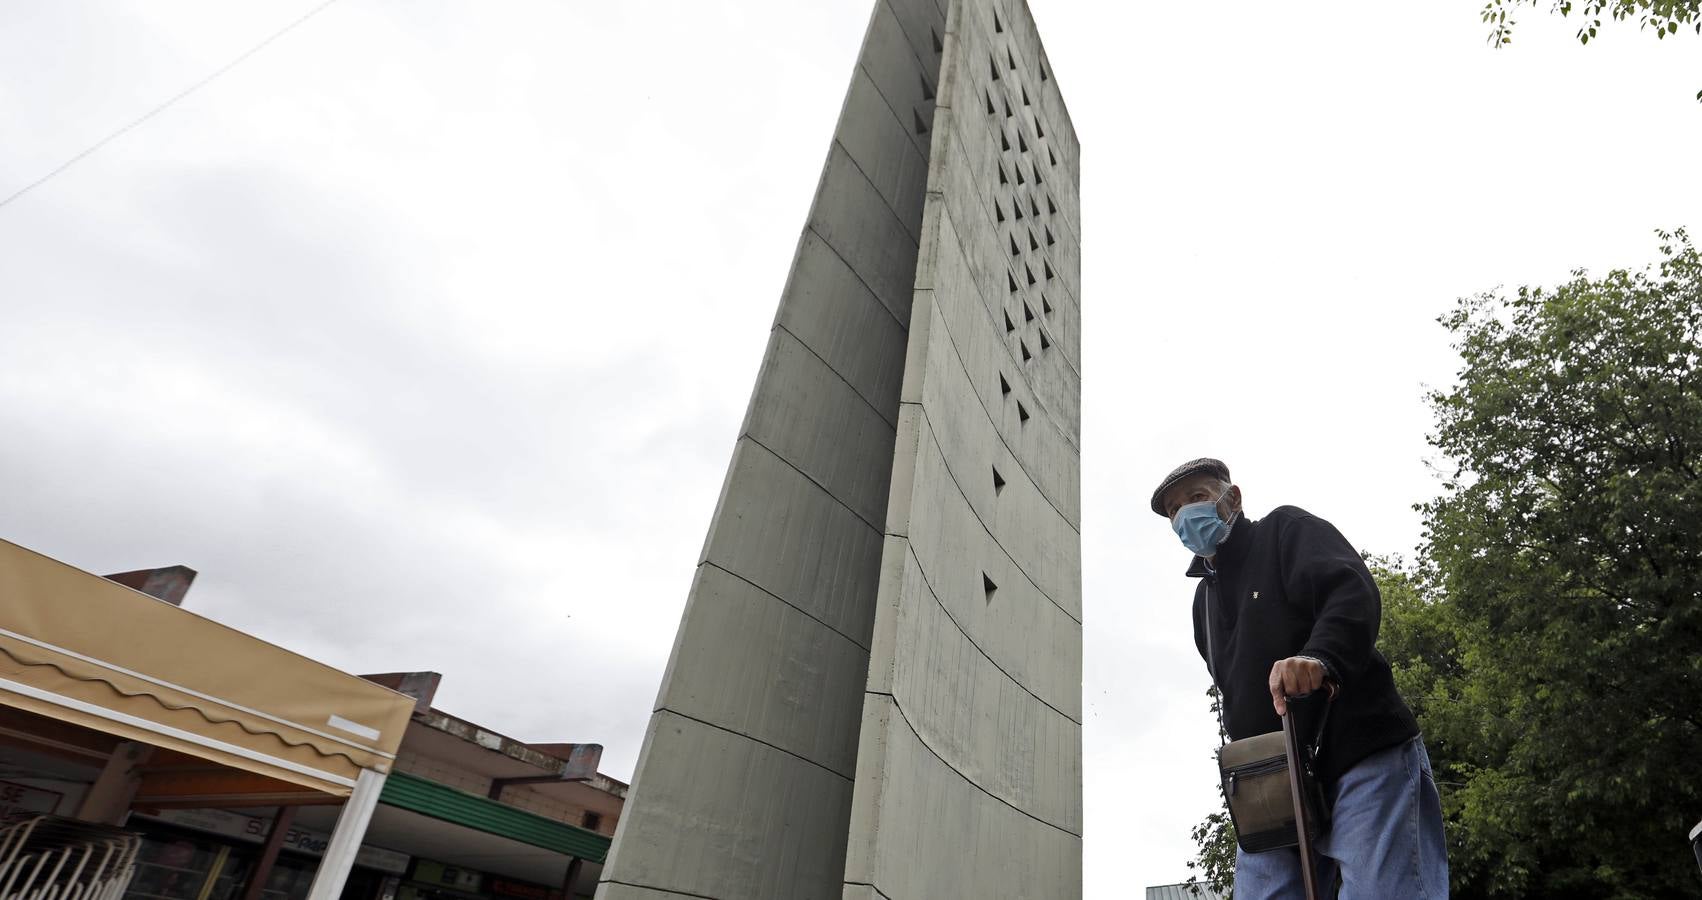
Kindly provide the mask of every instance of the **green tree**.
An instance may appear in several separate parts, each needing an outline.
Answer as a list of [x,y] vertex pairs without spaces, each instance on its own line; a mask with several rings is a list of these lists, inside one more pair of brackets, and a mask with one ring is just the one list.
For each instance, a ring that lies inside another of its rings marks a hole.
[[1426,505],[1421,581],[1439,597],[1437,628],[1454,641],[1458,672],[1438,678],[1422,722],[1441,739],[1462,786],[1449,793],[1455,884],[1463,895],[1560,898],[1694,896],[1698,877],[1683,836],[1702,811],[1702,785],[1690,775],[1702,740],[1702,342],[1702,259],[1682,231],[1660,234],[1662,259],[1655,267],[1592,278],[1582,271],[1557,288],[1520,288],[1512,298],[1493,292],[1464,300],[1443,321],[1463,359],[1457,386],[1431,395],[1438,426],[1430,441],[1456,466],[1441,497]]

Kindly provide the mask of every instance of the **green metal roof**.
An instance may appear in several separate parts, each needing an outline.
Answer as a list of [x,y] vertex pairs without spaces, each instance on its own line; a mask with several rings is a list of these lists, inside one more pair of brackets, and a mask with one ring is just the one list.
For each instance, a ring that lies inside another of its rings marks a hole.
[[380,797],[382,803],[537,847],[599,863],[604,861],[612,839],[595,832],[547,818],[416,776],[394,771],[387,778]]

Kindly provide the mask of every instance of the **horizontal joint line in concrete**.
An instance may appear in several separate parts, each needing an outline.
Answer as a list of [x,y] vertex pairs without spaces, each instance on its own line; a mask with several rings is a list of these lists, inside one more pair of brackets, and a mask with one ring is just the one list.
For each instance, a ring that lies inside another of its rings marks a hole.
[[761,745],[790,756],[844,780],[848,782],[853,781],[853,777],[839,772],[821,763],[795,752],[739,731],[683,713],[663,705],[655,711],[659,713],[664,712],[735,736]]
[[918,741],[948,769],[964,781],[991,798],[1017,812],[1041,824],[1079,839],[1081,834],[1036,816],[992,792],[960,771],[929,744],[927,740],[913,725],[896,696],[884,692],[868,691],[864,693],[888,697],[892,703],[893,707]]
[[654,891],[678,896],[696,898],[700,900],[720,900],[711,895],[686,892],[649,885],[611,879],[600,879],[599,884],[613,884],[638,888],[644,890]]
[[854,384],[802,338],[782,323],[776,322],[774,329],[785,333],[793,338],[804,349],[821,362],[823,366],[843,383],[878,416],[896,431],[898,425],[896,411],[885,412],[871,400]]
[[845,881],[844,884],[848,886],[858,886],[867,887],[874,891],[883,900],[891,900],[890,896],[886,894],[876,885],[870,882],[850,881]]
[[870,294],[895,322],[908,334],[908,323],[896,314],[877,290],[864,279],[863,275],[856,268],[833,244],[828,238],[816,230],[813,223],[806,227],[807,231],[814,234],[829,251],[845,265],[847,269]]
[[825,494],[878,534],[884,534],[884,528],[871,522],[828,488],[788,459],[761,442],[747,431],[740,435],[740,439],[748,440],[754,445],[765,451],[817,487]]
[[1020,689],[1040,703],[1078,726],[1082,724],[1080,719],[1056,707],[1010,673],[981,646],[952,614],[950,610],[939,598],[939,594],[917,556],[911,544],[906,538],[905,542],[908,555],[915,563],[932,598],[968,642],[991,664],[1002,674]]
[[[901,116],[894,107],[891,100],[881,90],[879,85],[860,58],[856,67],[869,81],[875,92],[881,99],[899,125],[901,130],[906,136],[907,142],[911,148],[916,150],[926,164],[931,148],[919,145],[909,120]],[[930,119],[929,126],[930,137],[934,127],[934,122]],[[839,141],[837,132],[834,139],[843,149],[843,143]],[[897,216],[897,211],[892,209],[889,203],[888,208]],[[910,228],[905,228],[906,233],[910,232]],[[900,224],[903,225],[903,221],[900,217]],[[846,157],[850,157],[848,149]],[[908,43],[908,37],[905,42]],[[920,228],[920,222],[917,227]],[[917,236],[919,241],[919,233]]]
[[869,647],[819,617],[782,596],[766,588],[752,580],[710,560],[704,560],[698,565],[713,568],[752,587],[821,625],[865,652],[869,652]]

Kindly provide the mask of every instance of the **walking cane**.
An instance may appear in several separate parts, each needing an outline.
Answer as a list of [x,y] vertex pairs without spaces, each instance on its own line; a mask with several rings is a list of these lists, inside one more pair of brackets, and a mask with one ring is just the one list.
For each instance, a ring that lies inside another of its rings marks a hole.
[[1307,900],[1320,900],[1316,882],[1315,858],[1313,853],[1309,815],[1302,794],[1303,775],[1302,768],[1302,744],[1297,735],[1293,720],[1294,716],[1292,710],[1282,718],[1291,799],[1294,806],[1300,862],[1304,892]]
[[[1291,701],[1298,698],[1290,698],[1289,712],[1282,717],[1285,750],[1291,799],[1294,808],[1297,833],[1297,841],[1304,892],[1307,900],[1321,900],[1316,880],[1316,859],[1312,845],[1312,821],[1303,793],[1305,757],[1305,745],[1299,736],[1294,722],[1295,712]],[[1334,699],[1337,689],[1333,682],[1326,681],[1328,696],[1324,713],[1327,717],[1328,703]],[[1321,738],[1323,720],[1319,728]]]

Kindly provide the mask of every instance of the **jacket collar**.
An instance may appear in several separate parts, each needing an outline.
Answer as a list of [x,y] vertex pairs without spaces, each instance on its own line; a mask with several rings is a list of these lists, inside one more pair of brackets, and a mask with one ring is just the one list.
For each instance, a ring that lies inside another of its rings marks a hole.
[[1249,519],[1242,513],[1238,513],[1231,525],[1230,534],[1219,546],[1214,560],[1209,569],[1204,557],[1197,555],[1193,557],[1185,574],[1188,577],[1201,577],[1221,571],[1225,566],[1235,566],[1245,557],[1250,541],[1250,533],[1258,522]]

